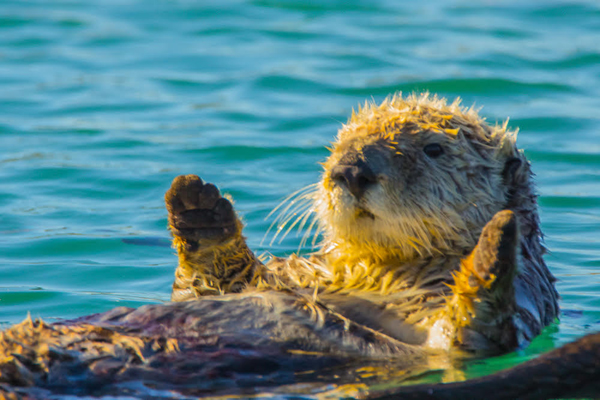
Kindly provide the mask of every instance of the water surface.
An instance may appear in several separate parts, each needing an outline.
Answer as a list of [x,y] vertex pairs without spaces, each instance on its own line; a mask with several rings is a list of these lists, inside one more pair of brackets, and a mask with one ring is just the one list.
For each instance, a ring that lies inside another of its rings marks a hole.
[[246,234],[252,249],[284,255],[297,250],[300,239],[293,235],[272,246],[260,242],[269,224],[263,218],[287,194],[318,179],[326,146],[357,104],[371,98],[380,101],[390,93],[429,90],[450,98],[461,96],[465,104],[485,106],[481,112],[493,124],[510,116],[510,126],[521,130],[518,143],[532,162],[539,190],[542,224],[550,251],[546,260],[558,280],[562,311],[560,323],[551,326],[527,349],[467,366],[466,376],[478,376],[515,364],[600,328],[600,5],[595,1],[437,1],[420,2],[329,0],[319,2],[260,0],[181,1],[103,0],[78,1],[3,0],[0,13],[0,328],[22,320],[28,313],[51,321],[121,307],[168,301],[176,260],[170,247],[162,196],[177,174],[197,173],[232,195],[247,225]]

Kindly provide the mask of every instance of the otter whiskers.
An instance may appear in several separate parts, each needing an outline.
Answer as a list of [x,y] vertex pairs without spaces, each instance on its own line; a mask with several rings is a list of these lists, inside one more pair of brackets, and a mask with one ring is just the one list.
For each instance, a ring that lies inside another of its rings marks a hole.
[[279,238],[278,243],[281,243],[294,227],[298,226],[298,235],[302,232],[308,221],[312,218],[311,222],[308,229],[305,233],[299,246],[299,250],[305,245],[315,225],[316,219],[313,218],[315,210],[314,202],[318,184],[315,183],[304,187],[294,192],[283,200],[267,215],[266,220],[272,217],[278,211],[277,216],[270,225],[261,243],[267,238],[274,227],[278,227],[275,232],[269,243],[270,246]]

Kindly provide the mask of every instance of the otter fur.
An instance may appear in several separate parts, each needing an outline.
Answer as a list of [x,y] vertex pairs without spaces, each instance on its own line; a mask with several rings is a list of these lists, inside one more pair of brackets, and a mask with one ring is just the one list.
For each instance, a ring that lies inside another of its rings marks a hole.
[[[250,373],[249,386],[298,381],[298,372],[343,365],[366,365],[384,362],[412,375],[440,365],[431,360],[452,359],[452,354],[498,354],[524,346],[559,315],[554,279],[544,261],[535,190],[529,162],[516,146],[516,133],[504,125],[490,126],[471,108],[427,94],[404,97],[398,94],[377,105],[368,103],[354,112],[333,143],[319,183],[301,190],[287,200],[277,220],[279,232],[308,225],[307,236],[320,237],[319,248],[308,256],[258,257],[252,252],[242,234],[243,226],[229,199],[221,195],[217,187],[193,175],[176,177],[165,197],[173,241],[179,260],[170,304],[145,306],[137,310],[121,308],[100,314],[50,325],[30,320],[0,333],[0,382],[15,386],[40,386],[63,393],[122,394],[127,381],[152,382],[153,387],[174,388],[181,382],[216,376],[225,388],[235,374]],[[187,393],[206,394],[220,384],[186,387]]]
[[[300,204],[284,209],[279,229],[314,218],[312,224],[322,236],[320,249],[308,257],[273,258],[264,265],[249,250],[241,234],[241,225],[228,200],[219,196],[215,187],[192,175],[177,177],[165,198],[180,260],[171,300],[178,301],[209,294],[271,289],[313,292],[317,299],[355,320],[407,343],[446,349],[455,346],[475,351],[506,351],[526,344],[559,315],[554,280],[544,261],[535,191],[529,162],[516,146],[516,132],[507,129],[507,124],[489,127],[473,108],[462,108],[458,100],[448,105],[445,100],[426,94],[419,96],[392,96],[379,105],[365,103],[342,128],[332,146],[320,181],[290,199]],[[285,214],[297,215],[304,205],[305,209],[295,221]]]

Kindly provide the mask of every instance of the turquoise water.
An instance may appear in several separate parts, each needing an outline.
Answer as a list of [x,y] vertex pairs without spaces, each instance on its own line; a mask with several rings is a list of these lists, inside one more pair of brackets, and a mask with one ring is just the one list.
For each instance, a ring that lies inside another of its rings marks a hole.
[[520,128],[519,144],[532,162],[539,187],[542,224],[550,252],[546,260],[557,277],[562,309],[561,322],[548,328],[528,349],[467,366],[467,376],[477,376],[510,366],[600,328],[600,4],[596,1],[485,1],[433,1],[421,2],[330,0],[315,2],[295,0],[214,1],[70,0],[2,0],[0,10],[0,328],[22,320],[28,313],[51,321],[104,311],[119,305],[136,306],[168,300],[176,261],[169,243],[163,196],[176,174],[197,173],[232,195],[247,225],[246,234],[253,249],[283,255],[295,251],[301,239],[290,235],[281,244],[260,243],[270,222],[263,220],[285,195],[318,179],[325,148],[353,107],[367,99],[381,100],[390,93],[428,90],[450,98],[461,96],[465,104],[486,106],[480,112],[492,122],[511,117],[510,126]]

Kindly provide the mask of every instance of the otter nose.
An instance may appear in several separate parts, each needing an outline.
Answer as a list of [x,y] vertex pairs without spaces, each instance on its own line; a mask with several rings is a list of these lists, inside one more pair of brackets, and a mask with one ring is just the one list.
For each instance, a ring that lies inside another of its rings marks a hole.
[[358,199],[360,199],[369,186],[375,183],[377,180],[376,176],[366,163],[359,159],[357,162],[349,165],[337,165],[332,169],[331,178],[338,183],[346,185],[350,192]]

